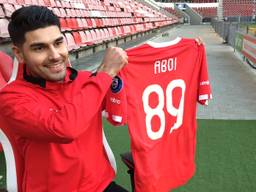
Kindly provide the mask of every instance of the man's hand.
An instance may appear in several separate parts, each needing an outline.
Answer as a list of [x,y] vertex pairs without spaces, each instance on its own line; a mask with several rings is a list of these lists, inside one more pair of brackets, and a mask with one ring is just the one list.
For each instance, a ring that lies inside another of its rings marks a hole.
[[117,75],[117,74],[128,62],[128,57],[126,53],[122,48],[116,47],[111,47],[106,49],[104,57],[102,63],[98,69],[97,72],[102,71],[107,73],[111,76],[113,77]]
[[198,45],[204,44],[203,40],[199,37],[195,38],[195,39]]

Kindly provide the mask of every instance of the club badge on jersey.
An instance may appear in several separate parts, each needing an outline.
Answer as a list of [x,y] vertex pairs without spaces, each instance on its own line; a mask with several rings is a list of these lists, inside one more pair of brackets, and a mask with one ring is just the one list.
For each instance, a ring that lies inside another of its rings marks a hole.
[[124,83],[120,76],[115,76],[112,81],[111,87],[110,88],[106,95],[105,112],[107,119],[110,123],[116,126],[125,125],[127,122],[127,108],[126,95],[125,90]]
[[114,93],[118,93],[123,87],[123,83],[120,77],[119,76],[115,76],[112,81],[111,87],[111,91]]

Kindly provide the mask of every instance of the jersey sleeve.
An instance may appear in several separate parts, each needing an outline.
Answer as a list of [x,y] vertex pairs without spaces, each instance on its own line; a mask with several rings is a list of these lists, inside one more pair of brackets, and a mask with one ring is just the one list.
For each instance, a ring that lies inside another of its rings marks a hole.
[[126,94],[124,85],[123,81],[120,76],[116,76],[113,80],[111,86],[106,95],[105,102],[105,109],[104,114],[109,122],[113,125],[118,126],[125,125],[127,122],[127,105]]
[[208,75],[208,69],[207,62],[206,53],[205,49],[203,45],[199,46],[199,60],[200,64],[199,81],[198,98],[198,102],[203,105],[208,105],[208,101],[213,98],[212,97],[211,87]]

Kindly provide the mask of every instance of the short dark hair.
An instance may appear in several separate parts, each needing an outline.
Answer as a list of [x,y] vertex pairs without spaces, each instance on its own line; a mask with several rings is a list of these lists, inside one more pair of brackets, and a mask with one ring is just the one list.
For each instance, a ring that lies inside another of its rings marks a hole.
[[25,41],[25,36],[26,32],[32,31],[40,28],[44,28],[50,26],[57,26],[60,30],[60,22],[58,16],[57,16],[50,10],[46,7],[33,5],[31,6],[23,7],[17,10],[11,15],[11,19],[8,26],[8,30],[12,41],[14,45],[22,45]]

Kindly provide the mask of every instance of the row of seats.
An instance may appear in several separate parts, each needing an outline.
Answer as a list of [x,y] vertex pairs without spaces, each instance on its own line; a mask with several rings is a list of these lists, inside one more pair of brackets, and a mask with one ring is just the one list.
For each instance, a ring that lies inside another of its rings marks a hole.
[[[90,29],[95,28],[95,29],[99,28],[108,27],[120,27],[122,28],[131,24],[135,27],[140,25],[140,24],[144,26],[150,25],[157,27],[159,27],[177,22],[177,20],[171,20],[173,19],[153,22],[142,22],[141,18],[136,19],[126,18],[128,19],[118,20],[110,20],[90,19],[78,19],[72,18],[74,19],[66,19],[60,18],[60,22],[62,31],[71,31]],[[0,19],[0,37],[3,38],[8,38],[9,36],[8,29],[8,25],[9,21],[8,20],[3,18],[4,19]],[[144,30],[149,30],[148,28],[144,27],[146,29]],[[109,21],[108,23],[106,22]]]
[[[120,26],[130,24],[137,24],[150,22],[163,21],[167,21],[160,18],[152,18],[144,19],[144,20],[141,18],[112,18],[107,18],[103,19],[95,18],[86,18],[88,19],[82,18],[60,18],[60,21],[62,30],[75,30],[93,28],[97,28],[115,26]],[[171,20],[173,19],[168,19]]]
[[[127,0],[129,1],[121,0],[117,2],[110,0],[109,1],[89,0],[64,1],[54,0],[0,0],[0,37],[5,38],[9,36],[7,31],[8,19],[14,11],[24,5],[36,4],[41,5],[48,6],[59,16],[61,24],[62,31],[69,31],[86,29],[118,26],[127,25],[146,24],[147,22],[151,22],[153,26],[162,26],[154,23],[159,23],[167,21],[175,21],[175,17],[171,18],[166,16],[161,13],[154,10],[144,5],[133,0]],[[108,11],[111,7],[118,12]],[[96,11],[91,9],[97,9]]]
[[173,15],[174,15],[178,18],[182,18],[183,16],[173,8],[171,7],[165,7],[164,9]]
[[78,0],[74,1],[46,0],[0,0],[0,39],[9,38],[8,29],[9,18],[14,11],[24,5],[36,4],[46,6],[54,11],[57,16],[59,16],[62,31],[67,39],[68,45],[70,51],[75,50],[88,45],[96,44],[119,37],[122,37],[126,35],[130,35],[178,22],[176,17],[171,18],[134,0],[119,0],[121,1],[107,0],[103,1],[97,0]]
[[[141,14],[137,12],[132,13],[132,12],[119,11],[107,10],[87,10],[83,9],[65,8],[53,8],[49,7],[47,8],[52,9],[54,13],[60,17],[80,17],[78,18],[87,17],[104,17],[102,18],[109,17],[133,17],[131,16],[140,17],[164,17],[163,15],[147,14]],[[3,4],[0,4],[0,17],[5,17],[10,18],[10,17],[13,12],[23,6],[19,5],[15,5],[7,3]]]
[[194,0],[190,2],[197,3],[215,3],[219,1],[217,0]]
[[234,16],[253,16],[255,13],[256,15],[256,4],[255,0],[239,0],[235,1],[227,0],[223,0],[223,16],[227,17]]
[[160,26],[172,24],[171,21],[166,21],[162,22],[156,22],[154,27],[153,23],[135,24],[137,25],[128,25],[113,27],[97,29],[99,28],[82,31],[84,30],[79,31],[65,32],[64,35],[66,38],[68,49],[70,51],[75,51],[81,48],[92,45],[99,44],[103,42],[113,40],[117,38],[125,36],[134,34],[140,32],[146,31]]
[[[53,10],[54,13],[60,17],[131,17],[132,15],[132,13],[130,12],[126,12],[119,10],[118,11],[114,10],[107,9],[99,10],[88,10],[84,9],[68,8],[48,7],[48,8]],[[9,18],[14,11],[22,6],[23,5],[6,3],[4,4],[0,4],[0,17],[5,17]]]
[[[63,3],[58,6],[55,5],[55,6],[50,3],[43,2],[45,1],[43,0],[35,0],[27,2],[28,1],[24,0],[26,2],[17,2],[13,0],[9,0],[6,2],[1,2],[4,0],[0,0],[0,2],[0,3],[3,7],[6,13],[6,16],[10,16],[11,12],[21,6],[28,5],[35,5],[33,4],[39,5],[46,6],[52,9],[57,12],[60,12],[60,16],[66,17],[67,16],[69,17],[74,16],[72,17],[91,16],[96,11],[100,12],[104,12],[105,11],[107,15],[102,14],[102,16],[108,16],[108,14],[112,15],[113,13],[111,12],[118,13],[116,14],[121,13],[120,17],[121,16],[125,16],[125,17],[134,15],[135,16],[140,16],[145,17],[150,16],[157,17],[161,17],[165,16],[161,13],[157,11],[153,10],[146,6],[142,4],[135,1],[130,0],[130,4],[119,2],[120,3],[115,3],[108,5],[105,4],[105,2],[100,2],[101,5],[97,4],[90,4],[82,2],[78,3],[69,4],[69,6],[67,6]],[[55,1],[53,0],[53,2],[62,2],[69,3],[69,1]]]
[[193,8],[194,12],[195,11],[203,17],[203,18],[208,17],[216,17],[217,15],[217,7],[202,7],[198,8]]
[[214,3],[218,1],[219,0],[171,0],[172,3]]

